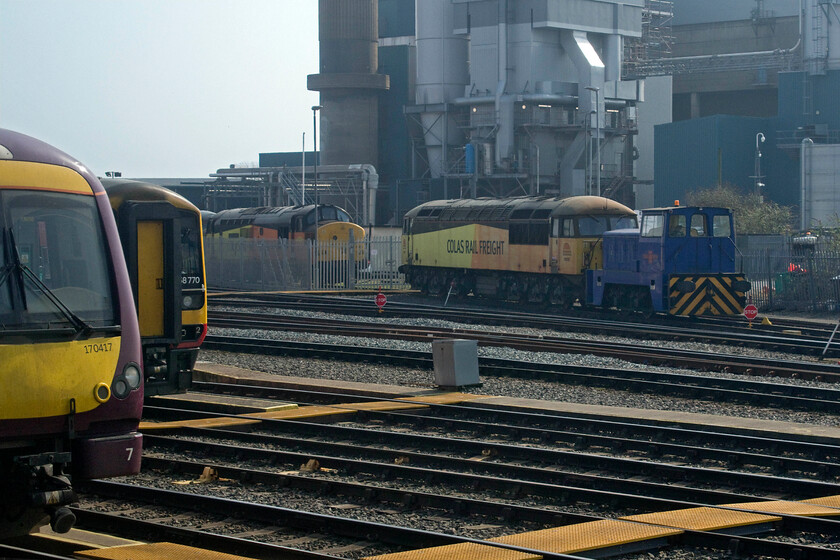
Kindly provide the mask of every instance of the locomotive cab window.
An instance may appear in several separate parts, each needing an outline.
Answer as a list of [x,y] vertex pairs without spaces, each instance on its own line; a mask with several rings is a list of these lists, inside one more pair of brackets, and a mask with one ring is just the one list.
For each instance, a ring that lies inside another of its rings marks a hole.
[[692,215],[691,222],[690,235],[693,237],[705,237],[708,235],[707,226],[707,218],[705,214],[699,214],[699,213]]
[[643,216],[641,230],[641,237],[661,237],[663,233],[664,217],[662,214],[647,214]]
[[686,237],[686,216],[679,214],[673,214],[669,216],[669,237]]
[[729,215],[722,215],[718,214],[713,217],[713,237],[731,237],[731,221]]
[[325,207],[323,206],[319,208],[321,221],[337,221],[337,213],[334,207],[327,206]]

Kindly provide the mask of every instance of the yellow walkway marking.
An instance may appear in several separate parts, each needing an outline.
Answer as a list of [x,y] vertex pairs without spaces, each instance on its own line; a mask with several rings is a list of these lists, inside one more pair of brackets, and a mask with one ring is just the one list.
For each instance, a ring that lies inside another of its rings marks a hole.
[[79,551],[74,554],[80,558],[114,560],[183,560],[187,559],[194,560],[248,560],[248,557],[239,556],[176,544],[163,542],[159,543],[122,546],[104,549]]
[[197,428],[217,428],[248,425],[258,423],[264,419],[298,419],[345,414],[352,414],[359,411],[392,411],[425,408],[432,404],[454,404],[487,397],[486,396],[452,392],[438,394],[398,398],[392,401],[377,401],[350,403],[328,406],[313,405],[265,412],[243,414],[235,417],[214,417],[168,422],[140,422],[140,430],[145,432],[176,429],[188,427]]
[[775,513],[779,514],[794,515],[809,517],[835,516],[840,515],[840,509],[836,509],[831,507],[825,507],[808,500],[800,502],[794,501],[743,502],[745,503],[726,504],[725,507],[754,510],[754,511],[771,514]]
[[760,514],[734,511],[710,507],[699,507],[679,510],[652,513],[622,517],[625,520],[699,531],[710,531],[722,529],[770,522],[781,521],[779,517]]

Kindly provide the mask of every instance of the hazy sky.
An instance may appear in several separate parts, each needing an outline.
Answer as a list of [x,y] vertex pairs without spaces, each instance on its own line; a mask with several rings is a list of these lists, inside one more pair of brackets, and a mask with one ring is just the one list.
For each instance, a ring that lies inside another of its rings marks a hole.
[[312,150],[312,105],[318,104],[318,94],[306,90],[306,75],[318,72],[317,0],[0,0],[0,126],[40,138],[79,159],[99,176],[114,169],[127,177],[203,177],[227,165],[257,161],[260,152],[301,150],[301,134],[306,133],[307,150]]

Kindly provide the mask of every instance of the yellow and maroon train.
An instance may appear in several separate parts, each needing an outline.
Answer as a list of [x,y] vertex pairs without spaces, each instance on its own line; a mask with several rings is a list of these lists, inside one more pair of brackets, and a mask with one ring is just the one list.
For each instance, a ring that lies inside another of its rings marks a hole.
[[190,387],[199,348],[207,333],[207,305],[201,211],[185,197],[158,185],[126,179],[101,179],[110,201],[118,227],[137,308],[142,344],[146,396],[182,392]]
[[48,517],[55,531],[67,532],[76,520],[66,505],[75,501],[71,480],[127,475],[139,472],[143,437],[137,430],[143,403],[141,342],[128,274],[111,208],[101,183],[79,161],[36,139],[6,130],[0,130],[0,386],[0,538],[25,533]]

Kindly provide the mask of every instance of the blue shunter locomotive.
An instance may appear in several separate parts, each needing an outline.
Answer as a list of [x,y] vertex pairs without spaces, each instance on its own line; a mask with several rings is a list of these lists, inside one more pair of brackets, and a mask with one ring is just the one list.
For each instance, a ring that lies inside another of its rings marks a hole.
[[742,313],[750,286],[742,273],[736,272],[736,252],[734,226],[731,210],[724,208],[674,206],[643,210],[639,229],[626,229],[605,232],[603,238],[603,268],[586,271],[587,303],[592,305],[644,309],[675,315],[737,315]]

